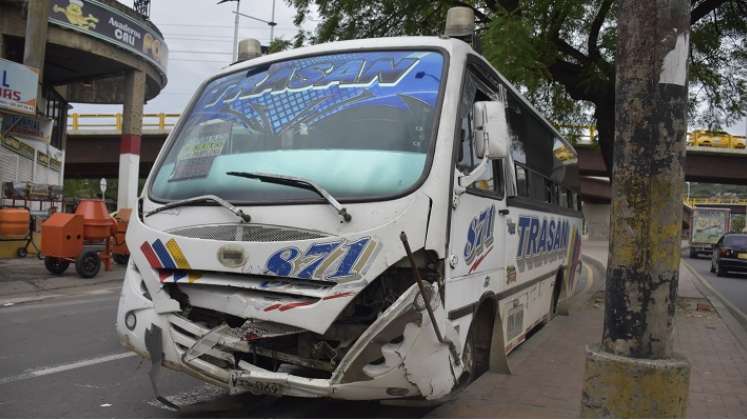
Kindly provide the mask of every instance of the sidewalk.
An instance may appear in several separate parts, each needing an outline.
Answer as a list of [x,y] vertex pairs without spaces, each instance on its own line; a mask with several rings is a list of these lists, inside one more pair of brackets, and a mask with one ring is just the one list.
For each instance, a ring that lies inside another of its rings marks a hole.
[[[601,340],[603,316],[603,272],[594,272],[594,289],[571,309],[570,315],[556,318],[513,352],[509,358],[512,375],[487,373],[470,386],[455,400],[444,404],[429,413],[430,418],[468,417],[495,418],[575,418],[579,416],[584,368],[584,349],[587,344],[597,343]],[[691,362],[690,394],[687,415],[691,418],[747,418],[747,351],[695,286],[696,280],[688,269],[681,265],[680,274],[677,313],[675,320],[675,349]],[[586,242],[583,248],[583,254],[606,266],[608,246],[606,242]]]
[[52,291],[81,287],[88,287],[108,282],[117,282],[122,280],[124,276],[124,266],[113,263],[112,271],[106,272],[103,266],[97,276],[90,279],[81,278],[76,272],[74,264],[70,265],[63,275],[57,276],[50,274],[44,266],[44,261],[32,256],[24,258],[0,259],[0,304],[17,303],[32,300],[36,300]]

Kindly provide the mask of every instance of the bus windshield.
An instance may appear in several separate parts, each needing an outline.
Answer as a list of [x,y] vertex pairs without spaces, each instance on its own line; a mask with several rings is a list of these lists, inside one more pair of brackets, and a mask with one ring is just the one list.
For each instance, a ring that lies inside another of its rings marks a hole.
[[265,64],[218,78],[208,83],[182,123],[155,173],[150,189],[151,199],[162,201],[177,200],[211,193],[233,203],[310,202],[321,201],[317,193],[296,187],[231,176],[227,172],[260,172],[301,178],[315,182],[339,200],[381,199],[404,193],[414,188],[427,168],[444,74],[444,58],[439,52],[386,50],[341,53],[306,57]]

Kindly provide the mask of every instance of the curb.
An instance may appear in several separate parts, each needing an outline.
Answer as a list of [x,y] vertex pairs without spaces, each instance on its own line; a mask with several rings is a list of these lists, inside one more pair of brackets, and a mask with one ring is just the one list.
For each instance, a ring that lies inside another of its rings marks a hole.
[[601,262],[593,257],[588,255],[583,255],[582,253],[582,260],[591,266],[600,273],[605,273],[606,271],[606,265]]
[[592,279],[588,279],[592,284],[588,289],[559,301],[559,305],[560,314],[565,316],[570,315],[571,310],[576,310],[585,303],[587,299],[600,289],[601,282],[593,280],[596,278],[604,279],[603,274],[606,271],[604,265],[592,257],[581,254],[582,265],[588,265],[591,269],[591,273]]
[[709,284],[692,266],[683,259],[681,262],[690,272],[695,277],[695,287],[709,302],[714,308],[732,334],[737,340],[743,349],[747,350],[747,315],[742,312],[732,304]]

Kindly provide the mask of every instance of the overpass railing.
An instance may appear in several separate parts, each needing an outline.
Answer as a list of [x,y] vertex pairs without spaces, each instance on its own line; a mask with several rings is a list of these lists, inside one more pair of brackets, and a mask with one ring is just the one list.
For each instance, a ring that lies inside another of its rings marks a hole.
[[692,198],[686,199],[685,198],[685,202],[692,207],[696,205],[734,205],[747,206],[747,198],[726,198],[722,197],[710,198]]
[[[102,130],[113,131],[121,131],[123,119],[121,113],[100,114],[84,113],[73,113],[68,116],[68,131],[79,132]],[[722,149],[733,149],[747,151],[745,137],[726,134],[721,135],[714,134],[708,136],[710,140],[708,145],[695,138],[702,137],[704,132],[700,130],[688,133],[688,148],[693,148],[711,150]],[[559,130],[565,137],[581,144],[591,144],[597,141],[598,132],[594,125],[559,125]],[[166,131],[174,126],[180,115],[176,113],[150,113],[143,115],[143,130],[151,130]],[[722,135],[726,140],[718,139]]]
[[[695,150],[704,150],[708,151],[725,150],[730,150],[747,151],[747,139],[743,136],[732,135],[722,132],[718,133],[701,130],[695,130],[688,133],[687,142],[687,148]],[[598,132],[594,126],[588,125],[559,125],[558,128],[563,136],[579,144],[589,144],[596,143],[598,139]]]
[[[121,113],[101,114],[77,113],[68,114],[68,131],[80,132],[101,130],[112,131],[121,131],[123,122],[123,117]],[[174,126],[180,115],[176,113],[150,113],[148,114],[143,114],[143,130],[153,130],[164,131],[168,130]]]

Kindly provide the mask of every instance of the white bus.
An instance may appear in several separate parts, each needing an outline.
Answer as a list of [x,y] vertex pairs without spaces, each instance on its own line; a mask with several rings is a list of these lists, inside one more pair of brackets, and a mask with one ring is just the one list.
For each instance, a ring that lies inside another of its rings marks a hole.
[[184,372],[233,392],[347,399],[439,399],[455,391],[489,368],[506,369],[506,354],[526,339],[528,333],[553,317],[559,301],[572,294],[579,265],[581,215],[576,151],[522,96],[465,41],[440,37],[400,37],[337,42],[268,55],[234,64],[202,84],[159,154],[129,225],[126,239],[131,253],[118,310],[117,330],[123,344],[154,363]]

